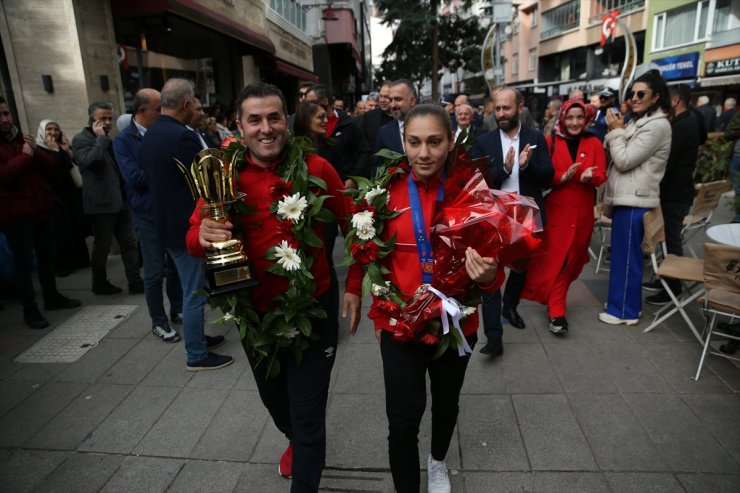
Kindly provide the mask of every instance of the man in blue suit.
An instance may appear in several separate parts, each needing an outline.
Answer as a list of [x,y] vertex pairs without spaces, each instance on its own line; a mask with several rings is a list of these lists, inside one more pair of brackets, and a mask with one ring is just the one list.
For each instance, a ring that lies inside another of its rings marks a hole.
[[[499,128],[486,133],[475,139],[471,153],[475,157],[484,156],[488,158],[493,188],[534,198],[541,211],[543,224],[545,220],[544,213],[542,189],[551,183],[554,172],[544,136],[537,130],[521,125],[520,114],[524,106],[522,94],[514,88],[504,87],[495,94],[495,118]],[[500,291],[483,295],[483,312],[484,332],[489,340],[480,352],[494,357],[503,355],[501,314],[515,327],[521,329],[525,328],[525,324],[516,309],[526,278],[526,272],[519,273],[511,270],[507,281],[503,297],[503,305]]]
[[[416,91],[412,82],[406,79],[400,79],[391,83],[390,90],[391,110],[394,120],[384,125],[379,129],[374,148],[373,155],[382,149],[388,149],[403,154],[404,150],[402,137],[403,133],[403,127],[406,114],[416,105],[417,98]],[[382,158],[374,157],[374,168],[380,166],[383,162]]]
[[146,131],[140,149],[141,162],[145,172],[151,196],[155,223],[160,242],[174,262],[181,281],[183,296],[183,336],[187,356],[186,367],[188,371],[210,370],[225,367],[233,362],[232,357],[217,354],[209,351],[225,342],[223,336],[209,337],[204,335],[204,308],[206,297],[202,292],[204,285],[204,275],[201,260],[190,256],[186,249],[185,240],[195,203],[185,177],[177,165],[177,161],[189,168],[195,156],[202,148],[197,135],[186,126],[194,117],[196,101],[193,82],[183,79],[172,78],[167,81],[161,91],[161,115]]

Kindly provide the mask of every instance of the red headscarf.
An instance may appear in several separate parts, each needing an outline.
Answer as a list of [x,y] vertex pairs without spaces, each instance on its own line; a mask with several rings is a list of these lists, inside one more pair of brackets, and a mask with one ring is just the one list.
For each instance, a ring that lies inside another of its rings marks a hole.
[[567,139],[575,137],[568,133],[566,126],[566,116],[569,110],[575,107],[579,107],[584,111],[585,117],[584,125],[581,131],[581,135],[586,131],[587,127],[594,119],[596,114],[596,110],[593,105],[584,103],[578,100],[566,100],[562,105],[558,115],[557,126],[555,130],[556,135]]

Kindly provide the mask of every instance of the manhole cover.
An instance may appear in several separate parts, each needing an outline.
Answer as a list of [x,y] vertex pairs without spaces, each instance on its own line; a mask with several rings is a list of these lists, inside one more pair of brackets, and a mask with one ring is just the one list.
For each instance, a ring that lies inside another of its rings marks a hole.
[[26,363],[73,363],[89,350],[97,345],[104,336],[136,310],[137,305],[101,305],[84,307],[32,346],[15,358],[15,362]]

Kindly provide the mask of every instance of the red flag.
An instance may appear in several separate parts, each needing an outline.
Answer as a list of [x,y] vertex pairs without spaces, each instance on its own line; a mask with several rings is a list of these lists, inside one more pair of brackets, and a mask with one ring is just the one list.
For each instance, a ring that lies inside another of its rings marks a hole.
[[607,14],[602,17],[602,22],[601,39],[600,46],[603,46],[609,43],[613,42],[615,35],[617,20],[620,10],[617,9]]

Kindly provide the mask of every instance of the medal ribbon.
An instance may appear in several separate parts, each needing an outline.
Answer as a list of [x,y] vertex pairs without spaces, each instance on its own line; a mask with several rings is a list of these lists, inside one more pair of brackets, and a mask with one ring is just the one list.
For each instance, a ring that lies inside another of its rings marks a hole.
[[[410,171],[408,177],[408,190],[412,215],[416,244],[422,275],[422,283],[427,284],[431,284],[432,280],[433,253],[427,229],[424,222],[424,217],[417,184],[414,180]],[[444,193],[444,188],[445,176],[443,174],[437,198],[437,201],[441,201]]]

